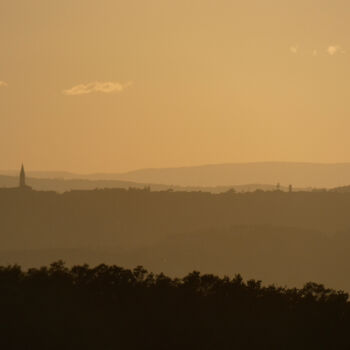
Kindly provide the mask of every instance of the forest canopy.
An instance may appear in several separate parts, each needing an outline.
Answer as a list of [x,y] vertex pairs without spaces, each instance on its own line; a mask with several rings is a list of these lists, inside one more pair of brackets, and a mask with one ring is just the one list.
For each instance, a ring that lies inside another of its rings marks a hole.
[[26,348],[27,343],[36,349],[59,349],[66,348],[85,349],[140,348],[166,349],[225,348],[255,349],[259,347],[275,349],[331,349],[345,349],[349,347],[348,327],[350,320],[350,305],[347,293],[326,288],[322,285],[309,282],[301,289],[262,285],[262,281],[252,280],[244,281],[240,274],[231,278],[193,272],[182,278],[170,278],[163,274],[153,275],[140,266],[132,270],[103,264],[95,267],[79,265],[68,268],[59,260],[48,267],[32,268],[25,271],[15,265],[0,268],[0,302],[3,324],[0,330],[1,348],[15,349]]

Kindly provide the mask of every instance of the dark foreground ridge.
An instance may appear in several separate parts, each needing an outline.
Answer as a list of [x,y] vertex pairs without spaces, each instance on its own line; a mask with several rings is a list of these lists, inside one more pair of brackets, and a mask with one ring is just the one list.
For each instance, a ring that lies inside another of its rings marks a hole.
[[154,275],[140,267],[130,270],[115,266],[100,265],[92,268],[86,265],[67,268],[61,261],[46,267],[24,271],[18,266],[0,267],[0,302],[2,325],[0,329],[0,348],[6,349],[259,349],[349,349],[350,343],[348,332],[350,321],[350,306],[347,293],[327,289],[320,284],[308,283],[301,289],[289,289],[272,286],[264,287],[260,281],[251,280],[244,282],[240,275],[230,278],[192,272],[182,279],[172,279],[162,274]]

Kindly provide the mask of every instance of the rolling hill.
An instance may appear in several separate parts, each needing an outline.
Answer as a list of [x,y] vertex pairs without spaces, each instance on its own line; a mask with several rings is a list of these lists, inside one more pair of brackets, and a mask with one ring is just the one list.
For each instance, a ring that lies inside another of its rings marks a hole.
[[350,182],[350,163],[334,164],[300,163],[276,162],[264,162],[260,163],[247,163],[206,165],[194,167],[171,168],[155,169],[143,169],[115,175],[120,180],[166,184],[170,184],[182,186],[216,186],[239,185],[254,183],[273,184],[280,183],[284,185],[292,184],[295,187],[322,187],[329,188],[348,185]]
[[[27,171],[28,177],[35,178],[53,179],[103,181],[110,180],[137,183],[144,185],[154,184],[171,186],[190,187],[193,189],[204,187],[227,187],[238,186],[250,184],[260,184],[255,188],[261,188],[261,184],[267,184],[271,188],[278,183],[287,187],[290,183],[295,188],[329,188],[345,186],[350,184],[350,163],[327,164],[315,163],[271,162],[262,162],[258,163],[244,163],[218,164],[176,168],[165,168],[143,169],[120,173],[101,173],[81,174],[59,171]],[[18,176],[18,171],[10,170],[12,171],[0,171],[0,174],[11,176]]]

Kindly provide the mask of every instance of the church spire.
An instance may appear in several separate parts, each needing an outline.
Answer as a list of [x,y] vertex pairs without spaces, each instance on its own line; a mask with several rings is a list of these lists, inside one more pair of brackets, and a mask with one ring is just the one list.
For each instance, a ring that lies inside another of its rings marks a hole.
[[24,188],[26,187],[25,178],[25,173],[23,163],[22,164],[20,173],[19,182],[19,186],[20,188]]

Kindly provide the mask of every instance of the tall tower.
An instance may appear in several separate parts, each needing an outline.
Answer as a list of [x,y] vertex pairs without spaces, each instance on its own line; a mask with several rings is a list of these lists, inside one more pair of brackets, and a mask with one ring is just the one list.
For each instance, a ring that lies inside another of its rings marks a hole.
[[19,182],[19,186],[20,188],[24,188],[26,187],[25,178],[25,173],[23,164],[22,164],[20,173]]

